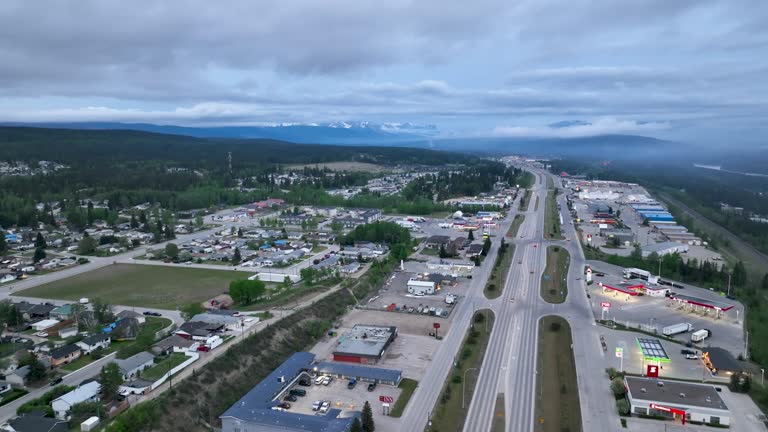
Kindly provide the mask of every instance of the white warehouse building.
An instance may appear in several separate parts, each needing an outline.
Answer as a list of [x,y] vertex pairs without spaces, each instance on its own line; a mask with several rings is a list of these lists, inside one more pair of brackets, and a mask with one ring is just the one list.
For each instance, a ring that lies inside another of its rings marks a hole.
[[643,258],[646,258],[655,252],[659,256],[663,256],[668,254],[681,253],[687,253],[689,250],[689,246],[690,245],[676,242],[663,242],[661,243],[651,244],[642,247],[642,254]]
[[412,294],[417,295],[430,295],[435,293],[435,282],[426,280],[410,279],[407,283],[407,291]]

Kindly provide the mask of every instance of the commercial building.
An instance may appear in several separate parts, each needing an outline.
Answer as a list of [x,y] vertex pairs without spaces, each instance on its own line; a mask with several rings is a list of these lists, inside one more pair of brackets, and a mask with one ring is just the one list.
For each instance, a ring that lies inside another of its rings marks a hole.
[[220,416],[222,423],[221,432],[270,432],[274,431],[299,432],[349,432],[354,419],[360,412],[353,412],[351,416],[340,418],[341,410],[333,408],[323,415],[308,415],[285,411],[273,410],[280,402],[282,395],[302,376],[306,376],[307,372],[313,370],[314,353],[300,352],[294,354]]
[[663,242],[661,243],[651,244],[642,247],[642,256],[646,258],[655,252],[659,256],[663,256],[668,254],[681,253],[685,253],[689,251],[689,245],[675,242]]
[[336,361],[367,364],[374,364],[379,361],[388,347],[397,336],[397,328],[393,326],[389,327],[357,324],[351,330],[340,337],[338,344],[333,353],[333,359]]
[[395,386],[399,385],[402,379],[402,372],[397,370],[377,368],[348,364],[328,362],[319,362],[313,365],[313,371],[319,374],[332,376],[341,379],[354,379],[358,381],[371,382]]
[[435,293],[436,286],[435,282],[427,280],[423,280],[412,278],[407,283],[407,292],[416,295],[430,295]]
[[679,420],[683,423],[690,421],[721,425],[730,425],[730,412],[713,385],[709,385],[648,378],[625,376],[625,386],[627,390],[627,398],[630,404],[632,414],[658,416]]

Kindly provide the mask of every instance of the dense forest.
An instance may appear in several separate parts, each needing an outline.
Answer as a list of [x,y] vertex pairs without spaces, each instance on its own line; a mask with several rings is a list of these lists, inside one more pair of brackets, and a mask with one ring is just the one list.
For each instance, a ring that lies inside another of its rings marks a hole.
[[[483,192],[490,191],[497,182],[504,182],[511,186],[522,183],[528,178],[521,169],[508,167],[503,164],[491,161],[483,161],[469,168],[460,170],[451,170],[447,169],[441,170],[435,175],[431,174],[424,176],[412,182],[403,190],[402,194],[407,200],[425,199],[441,201],[451,198],[463,196],[476,196]],[[521,184],[523,188],[528,184]]]
[[[170,210],[185,210],[223,205],[236,205],[270,197],[281,197],[297,204],[353,205],[363,207],[381,207],[396,211],[424,214],[442,209],[428,200],[416,200],[405,202],[401,199],[362,194],[349,202],[325,193],[323,189],[363,185],[373,173],[330,173],[324,169],[307,167],[296,173],[313,178],[289,184],[275,179],[283,164],[304,164],[343,161],[352,161],[384,164],[388,166],[405,165],[458,165],[478,163],[479,159],[460,154],[408,148],[332,146],[296,144],[270,140],[206,139],[124,130],[77,130],[10,127],[0,127],[0,161],[22,161],[33,165],[44,159],[66,164],[69,168],[46,174],[31,176],[0,176],[0,226],[31,225],[38,221],[50,222],[50,212],[36,209],[36,203],[68,200],[72,204],[87,198],[109,202],[110,211],[146,202],[157,203]],[[232,171],[229,170],[228,154],[232,153]]]

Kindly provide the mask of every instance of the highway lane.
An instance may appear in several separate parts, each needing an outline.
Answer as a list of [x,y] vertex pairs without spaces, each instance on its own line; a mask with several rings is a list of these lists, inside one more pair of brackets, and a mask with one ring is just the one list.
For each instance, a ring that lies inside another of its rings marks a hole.
[[[533,187],[525,220],[519,229],[518,238],[514,239],[515,251],[502,296],[492,302],[492,306],[497,318],[480,372],[474,396],[470,405],[464,427],[465,431],[489,431],[495,414],[494,408],[497,395],[502,392],[505,397],[504,413],[507,430],[529,430],[533,423],[533,396],[535,392],[536,331],[539,306],[538,286],[545,264],[544,249],[540,243],[543,226],[543,214],[546,183],[540,175]],[[534,207],[538,196],[540,206]]]
[[[414,432],[423,431],[427,424],[431,411],[436,403],[443,385],[457,357],[460,346],[476,310],[490,307],[493,302],[485,298],[483,291],[491,272],[498,253],[499,239],[505,236],[511,225],[515,213],[511,212],[505,220],[500,223],[490,251],[483,266],[476,269],[470,284],[463,297],[454,310],[451,327],[433,356],[430,366],[415,391],[401,418],[401,425],[400,430]],[[517,208],[516,201],[511,208]]]

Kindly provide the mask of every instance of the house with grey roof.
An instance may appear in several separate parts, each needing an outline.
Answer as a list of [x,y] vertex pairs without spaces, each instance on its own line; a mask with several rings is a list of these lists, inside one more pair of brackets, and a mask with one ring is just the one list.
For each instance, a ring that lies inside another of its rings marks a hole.
[[119,367],[124,380],[129,380],[138,376],[139,373],[144,370],[153,366],[155,355],[145,351],[134,355],[126,359],[117,359],[113,361]]

